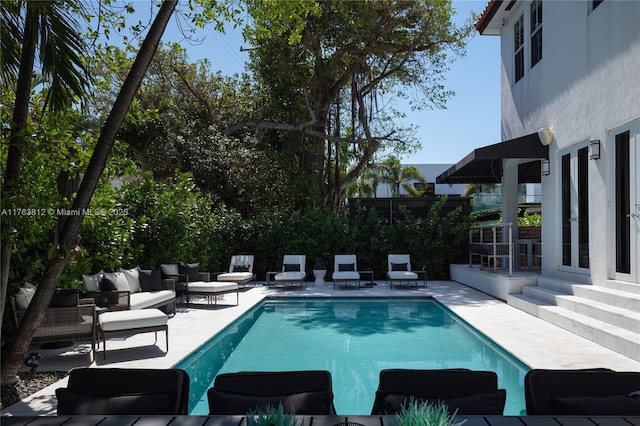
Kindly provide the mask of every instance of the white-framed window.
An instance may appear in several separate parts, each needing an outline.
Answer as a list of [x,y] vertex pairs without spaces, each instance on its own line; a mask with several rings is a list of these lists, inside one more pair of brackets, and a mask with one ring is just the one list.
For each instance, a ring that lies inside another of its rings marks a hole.
[[542,10],[543,4],[542,0],[534,0],[530,6],[530,22],[531,60],[530,67],[535,66],[542,58]]
[[514,82],[519,81],[524,75],[525,68],[524,61],[524,15],[521,15],[514,25]]

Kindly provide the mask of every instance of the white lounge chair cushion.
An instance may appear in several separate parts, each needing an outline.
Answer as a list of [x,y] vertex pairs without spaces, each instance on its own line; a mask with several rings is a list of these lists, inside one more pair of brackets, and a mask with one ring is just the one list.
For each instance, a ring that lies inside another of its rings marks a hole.
[[138,310],[143,309],[147,307],[156,305],[163,302],[169,301],[175,297],[175,292],[172,290],[162,290],[158,291],[153,291],[133,293],[130,294],[130,310]]
[[291,271],[287,272],[282,272],[275,275],[274,279],[277,281],[300,281],[304,280],[306,276],[305,272],[294,271]]
[[103,331],[110,331],[129,330],[148,327],[155,327],[167,324],[167,315],[157,309],[144,309],[140,310],[132,310],[109,312],[101,314],[98,318],[100,326]]
[[332,274],[333,281],[348,280],[359,280],[360,276],[358,272],[354,271],[337,271]]
[[238,290],[238,284],[234,282],[210,282],[198,281],[188,283],[188,287],[189,291],[200,293],[210,293],[214,294],[220,292],[225,292],[229,291]]
[[388,278],[392,280],[416,280],[418,279],[418,275],[414,272],[406,271],[388,271],[387,274]]
[[249,272],[231,272],[227,273],[224,273],[217,276],[217,281],[241,281],[239,282],[248,281],[253,279],[253,273]]

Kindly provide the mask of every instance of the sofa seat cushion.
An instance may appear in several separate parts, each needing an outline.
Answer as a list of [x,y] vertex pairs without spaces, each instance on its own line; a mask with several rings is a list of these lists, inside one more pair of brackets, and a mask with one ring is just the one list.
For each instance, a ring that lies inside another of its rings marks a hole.
[[111,312],[107,312],[100,315],[98,319],[101,329],[106,332],[111,331],[130,330],[149,327],[154,327],[166,325],[168,320],[167,315],[156,309],[145,309],[141,310],[119,311]]
[[218,275],[217,281],[235,281],[239,282],[250,281],[253,277],[253,273],[249,272],[231,272],[225,273]]
[[197,281],[188,283],[188,290],[195,293],[210,293],[214,294],[220,292],[227,292],[231,291],[238,290],[238,284],[234,282],[209,282]]
[[171,290],[162,290],[158,291],[147,291],[136,293],[130,293],[130,309],[134,310],[139,309],[143,309],[152,306],[160,304],[163,302],[168,302],[175,298],[175,292]]
[[414,272],[406,271],[388,271],[387,274],[388,278],[392,280],[416,280],[418,279],[418,275]]
[[299,281],[303,280],[306,276],[305,272],[287,271],[289,272],[282,272],[275,275],[274,279],[277,281]]

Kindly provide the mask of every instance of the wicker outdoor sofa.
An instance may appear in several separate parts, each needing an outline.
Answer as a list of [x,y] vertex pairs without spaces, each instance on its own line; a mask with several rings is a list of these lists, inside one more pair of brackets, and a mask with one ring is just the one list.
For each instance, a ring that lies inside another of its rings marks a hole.
[[[49,306],[46,310],[43,318],[40,324],[36,329],[30,344],[37,344],[70,341],[91,341],[93,358],[95,359],[96,345],[96,306],[93,299],[89,298],[78,299],[76,292],[75,299],[76,301],[75,306]],[[20,323],[26,311],[26,309],[17,305],[15,297],[11,297],[10,300],[16,326],[17,327]]]

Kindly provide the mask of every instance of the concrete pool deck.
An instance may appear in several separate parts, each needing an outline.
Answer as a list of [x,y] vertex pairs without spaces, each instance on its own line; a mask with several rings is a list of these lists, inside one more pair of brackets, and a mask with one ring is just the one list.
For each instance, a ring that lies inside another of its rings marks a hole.
[[[603,367],[619,371],[640,371],[640,362],[624,356],[508,305],[483,293],[452,281],[429,281],[428,288],[391,288],[383,281],[377,281],[377,286],[357,288],[338,287],[334,290],[331,281],[322,286],[315,286],[310,281],[305,289],[272,290],[260,285],[241,292],[239,305],[235,306],[235,295],[228,295],[218,306],[192,303],[188,309],[185,304],[178,304],[177,314],[169,319],[169,351],[165,353],[165,337],[160,331],[156,344],[153,333],[138,334],[125,339],[111,339],[107,341],[107,353],[104,361],[101,345],[95,360],[91,359],[90,344],[86,343],[56,350],[37,350],[44,358],[40,364],[39,371],[67,371],[76,367],[152,368],[169,368],[176,364],[233,321],[268,296],[289,297],[432,297],[444,305],[531,368],[561,369]],[[55,389],[67,385],[64,379],[3,410],[0,414],[14,416],[55,415],[56,406]]]

